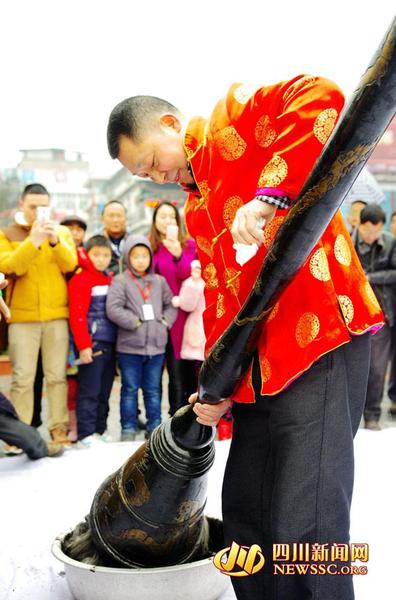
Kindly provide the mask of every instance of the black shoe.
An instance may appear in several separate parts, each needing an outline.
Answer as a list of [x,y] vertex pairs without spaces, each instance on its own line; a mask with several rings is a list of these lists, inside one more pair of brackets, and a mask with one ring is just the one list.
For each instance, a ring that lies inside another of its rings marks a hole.
[[389,408],[388,412],[389,414],[392,418],[396,418],[396,403],[392,403]]
[[379,422],[374,420],[367,420],[369,421],[365,421],[365,429],[371,430],[374,431],[378,431],[382,430],[382,428]]

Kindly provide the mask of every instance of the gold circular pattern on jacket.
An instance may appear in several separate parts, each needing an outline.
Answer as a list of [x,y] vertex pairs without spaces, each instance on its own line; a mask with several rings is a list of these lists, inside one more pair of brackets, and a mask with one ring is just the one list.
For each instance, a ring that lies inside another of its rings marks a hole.
[[222,317],[225,313],[224,301],[224,297],[223,294],[219,293],[218,296],[216,306],[216,318],[218,319]]
[[224,160],[230,161],[239,159],[244,153],[247,147],[247,144],[243,138],[239,135],[234,126],[228,126],[218,132],[215,136],[216,144],[220,154]]
[[344,318],[347,325],[349,325],[353,319],[354,317],[354,307],[351,299],[346,295],[338,295],[338,298]]
[[329,281],[331,278],[328,261],[325,250],[322,248],[320,248],[315,251],[310,260],[309,266],[311,274],[320,281]]
[[279,310],[279,300],[274,306],[269,315],[267,319],[267,322],[269,322],[273,320],[276,316]]
[[313,127],[313,131],[315,136],[321,144],[325,144],[328,139],[334,128],[338,113],[334,108],[330,108],[324,110],[320,112],[316,119]]
[[242,84],[238,86],[234,89],[233,95],[234,99],[240,104],[246,104],[254,93],[256,89],[255,87],[247,85],[248,84]]
[[209,191],[208,181],[207,180],[203,180],[199,182],[197,182],[197,183],[201,196],[203,197],[207,195]]
[[277,134],[274,128],[271,123],[269,115],[263,115],[256,124],[255,129],[255,138],[259,146],[266,148],[270,146],[275,140],[277,136]]
[[208,263],[208,265],[204,268],[202,272],[202,276],[205,282],[207,290],[208,289],[214,289],[218,288],[219,284],[217,276],[217,271],[215,265],[212,263]]
[[211,244],[208,239],[202,236],[196,236],[196,241],[198,248],[206,254],[212,259],[213,257],[213,249]]
[[369,282],[367,281],[364,286],[364,294],[368,300],[378,311],[380,310],[380,306],[378,302],[377,298]]
[[335,241],[334,248],[334,252],[336,260],[341,264],[345,266],[350,266],[352,258],[351,251],[348,243],[343,234],[339,234]]
[[282,157],[275,155],[265,166],[262,171],[258,183],[258,187],[276,187],[286,178],[288,171],[288,166],[286,161]]
[[227,267],[224,273],[224,279],[226,286],[234,296],[238,295],[240,288],[240,281],[239,277],[241,272],[232,267]]
[[225,201],[223,209],[223,219],[226,227],[230,230],[232,226],[237,210],[243,206],[243,199],[236,195],[230,197]]
[[265,383],[269,381],[272,375],[272,369],[269,360],[265,357],[260,357],[259,359],[262,382]]
[[264,239],[263,243],[266,248],[268,248],[272,242],[279,228],[284,220],[284,216],[280,216],[272,219],[269,224],[265,226],[263,231]]
[[297,323],[295,334],[296,340],[299,347],[304,348],[306,347],[316,338],[319,333],[320,327],[320,322],[318,316],[314,313],[310,312],[306,312],[301,315]]

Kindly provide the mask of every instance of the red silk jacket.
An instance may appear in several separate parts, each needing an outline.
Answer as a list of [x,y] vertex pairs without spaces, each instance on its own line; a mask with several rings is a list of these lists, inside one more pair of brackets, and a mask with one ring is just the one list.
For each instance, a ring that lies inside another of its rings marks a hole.
[[[274,219],[264,228],[265,242],[254,257],[241,268],[236,261],[230,229],[237,209],[259,194],[287,196],[292,199],[296,198],[333,129],[344,102],[343,94],[333,82],[317,77],[300,75],[289,81],[254,90],[240,84],[233,84],[226,95],[216,106],[209,120],[198,117],[189,121],[183,144],[200,192],[190,193],[186,204],[185,213],[188,230],[196,240],[205,286],[206,309],[204,313],[207,353],[236,315],[249,294],[270,244],[287,212],[278,208]],[[351,333],[357,335],[378,329],[383,322],[383,314],[358,259],[341,214],[337,212],[310,256],[280,297],[262,328],[258,348],[262,380],[262,394],[273,395],[279,393],[322,355],[349,341]],[[232,397],[236,402],[255,402],[250,369]]]

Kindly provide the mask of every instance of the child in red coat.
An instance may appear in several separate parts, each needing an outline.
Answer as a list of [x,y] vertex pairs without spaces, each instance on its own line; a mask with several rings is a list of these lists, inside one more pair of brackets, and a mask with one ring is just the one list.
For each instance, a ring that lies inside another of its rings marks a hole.
[[77,412],[78,438],[83,446],[89,447],[105,432],[109,405],[109,400],[115,372],[115,354],[114,347],[116,335],[116,327],[106,316],[106,300],[108,288],[113,275],[106,273],[111,261],[111,248],[109,240],[100,234],[90,238],[86,245],[86,255],[79,253],[79,268],[68,283],[71,331],[79,353],[79,388],[77,398]]

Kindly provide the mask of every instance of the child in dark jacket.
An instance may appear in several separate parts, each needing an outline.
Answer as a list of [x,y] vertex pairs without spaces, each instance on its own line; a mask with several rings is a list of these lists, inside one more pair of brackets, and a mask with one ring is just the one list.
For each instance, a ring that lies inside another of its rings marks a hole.
[[118,327],[117,342],[116,346],[121,374],[121,439],[125,441],[134,440],[138,430],[137,413],[138,389],[142,388],[147,420],[147,437],[151,434],[152,430],[161,423],[161,379],[168,334],[168,330],[176,319],[177,311],[171,304],[172,293],[164,277],[154,274],[152,270],[152,254],[150,244],[144,236],[128,236],[123,253],[129,268],[114,278],[107,297],[107,315]]
[[112,275],[107,273],[111,258],[111,248],[109,240],[101,235],[95,235],[86,242],[86,254],[79,253],[79,268],[68,283],[69,299],[70,325],[74,341],[78,349],[80,362],[78,378],[79,382],[76,411],[77,417],[78,438],[83,446],[89,447],[101,436],[103,442],[109,408],[109,398],[115,374],[115,349],[116,327],[106,316],[106,298]]

